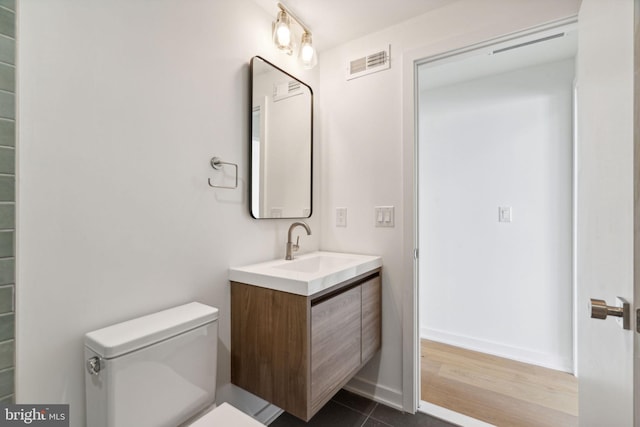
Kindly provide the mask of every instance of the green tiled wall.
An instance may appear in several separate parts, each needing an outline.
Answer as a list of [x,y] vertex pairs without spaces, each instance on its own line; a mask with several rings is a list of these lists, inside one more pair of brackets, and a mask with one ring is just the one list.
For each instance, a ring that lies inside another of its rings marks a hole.
[[14,402],[15,335],[15,193],[15,82],[16,78],[15,55],[15,32],[16,28],[15,7],[16,0],[0,0],[0,404]]

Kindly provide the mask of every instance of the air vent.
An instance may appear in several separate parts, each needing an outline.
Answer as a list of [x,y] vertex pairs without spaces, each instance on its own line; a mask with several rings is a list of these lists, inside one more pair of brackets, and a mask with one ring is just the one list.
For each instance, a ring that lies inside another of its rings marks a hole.
[[300,82],[293,80],[274,84],[273,89],[273,97],[275,102],[294,96],[302,94],[302,86]]
[[364,76],[369,74],[388,69],[390,68],[390,47],[388,44],[386,47],[368,55],[350,60],[347,65],[347,74],[346,79],[349,80]]
[[288,92],[291,93],[299,91],[301,86],[301,83],[296,81],[289,81],[288,86]]

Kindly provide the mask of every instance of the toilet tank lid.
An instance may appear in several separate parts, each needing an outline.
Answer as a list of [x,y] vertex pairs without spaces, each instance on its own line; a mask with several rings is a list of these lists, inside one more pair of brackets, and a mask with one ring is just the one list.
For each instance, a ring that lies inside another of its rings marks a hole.
[[107,359],[114,358],[139,349],[218,320],[218,309],[198,302],[193,302],[130,320],[90,332],[85,335],[85,346],[91,349],[101,357]]

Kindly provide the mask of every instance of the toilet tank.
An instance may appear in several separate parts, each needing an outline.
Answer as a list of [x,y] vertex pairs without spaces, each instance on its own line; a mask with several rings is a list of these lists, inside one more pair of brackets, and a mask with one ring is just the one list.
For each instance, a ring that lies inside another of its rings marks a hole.
[[201,411],[213,405],[215,401],[218,309],[203,304],[194,302],[87,333],[85,337],[85,380],[87,427],[123,427],[127,426],[146,427],[176,427]]

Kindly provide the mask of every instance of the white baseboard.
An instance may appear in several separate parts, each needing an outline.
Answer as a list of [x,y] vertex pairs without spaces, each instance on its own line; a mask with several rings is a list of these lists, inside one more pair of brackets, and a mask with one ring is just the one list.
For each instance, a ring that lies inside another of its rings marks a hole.
[[564,357],[559,355],[554,355],[523,348],[451,333],[439,330],[426,328],[420,328],[420,338],[439,342],[467,349],[497,356],[547,368],[565,372],[573,373],[573,364],[572,355]]
[[377,384],[365,379],[356,376],[349,381],[343,388],[349,391],[390,407],[401,411],[403,410],[402,399],[402,391],[394,389]]

